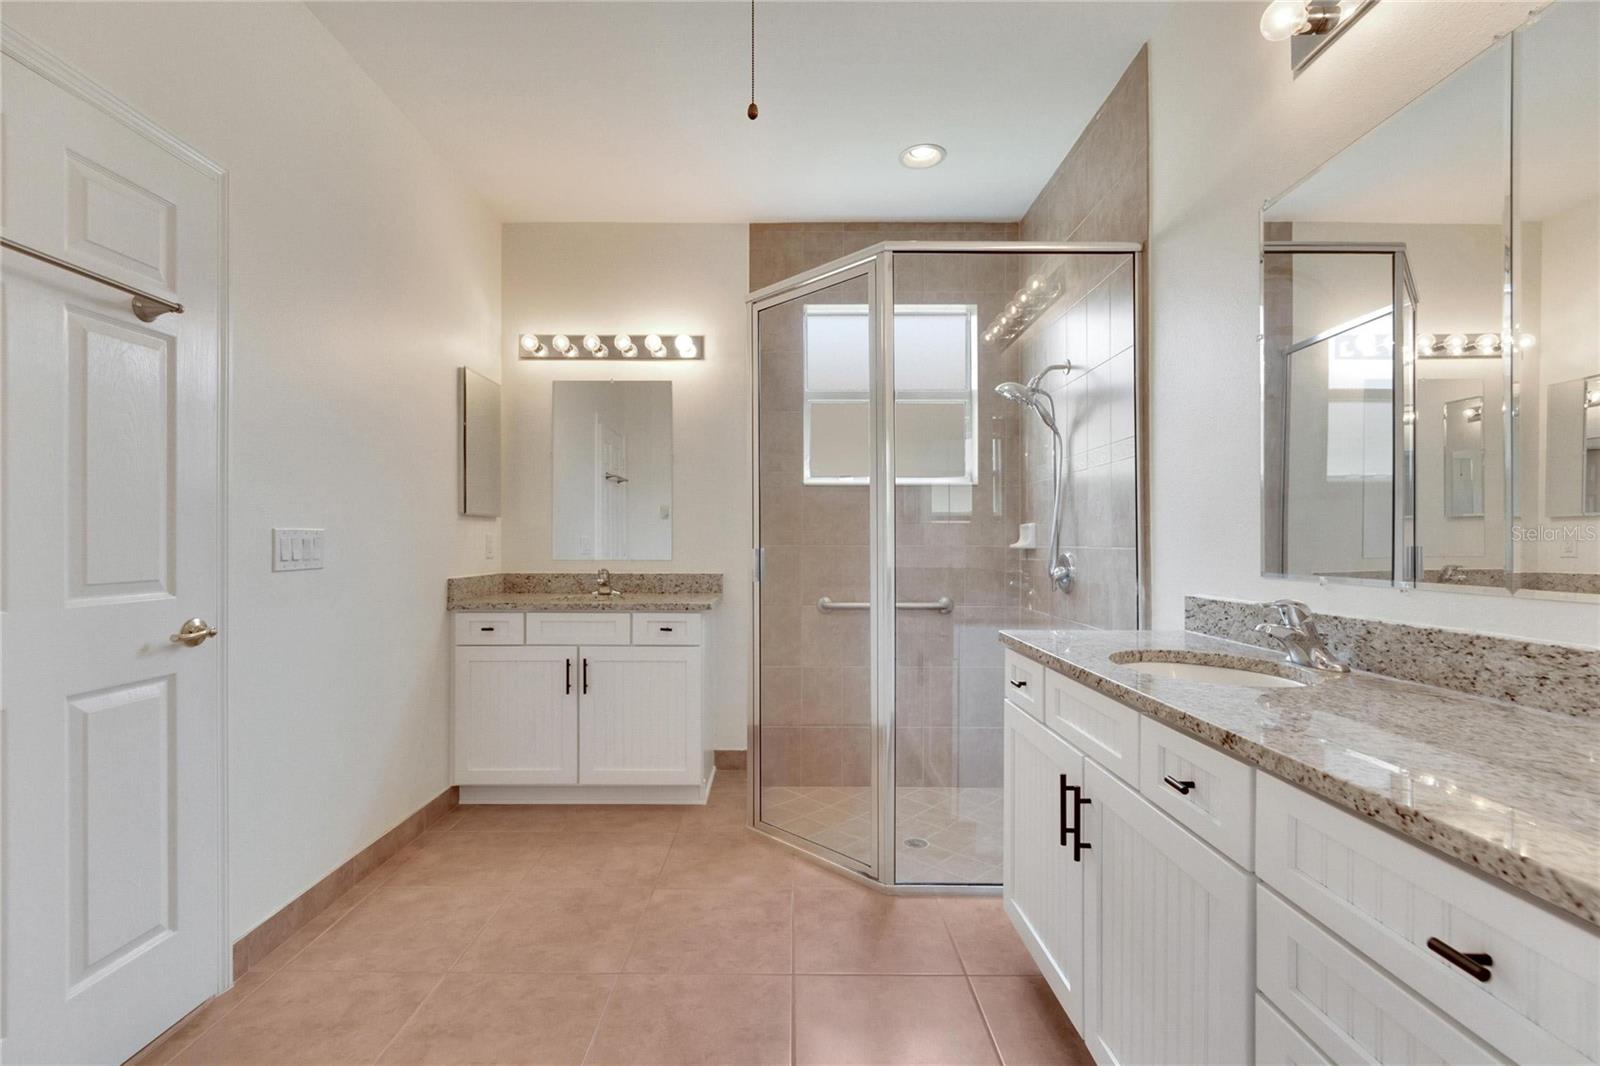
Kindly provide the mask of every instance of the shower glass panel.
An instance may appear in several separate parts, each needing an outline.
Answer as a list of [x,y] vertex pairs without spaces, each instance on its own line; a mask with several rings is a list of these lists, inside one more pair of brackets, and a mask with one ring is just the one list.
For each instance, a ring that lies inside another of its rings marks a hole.
[[[760,711],[756,808],[762,824],[823,850],[836,861],[868,873],[875,870],[878,849],[869,668],[870,375],[871,267],[846,278],[799,290],[796,296],[757,310],[755,324],[760,380],[757,400],[758,534],[766,571],[759,587],[760,636],[758,690]],[[822,601],[853,605],[825,611]]]
[[[886,244],[763,291],[752,298],[756,366],[757,546],[762,553],[754,777],[756,827],[885,884],[983,886],[1003,880],[1003,656],[999,630],[1027,626],[1138,628],[1141,597],[1138,558],[1135,247],[1126,245],[926,244]],[[1071,559],[1071,579],[1051,574],[1057,557]],[[1061,431],[1060,455],[1045,413]],[[1059,546],[1050,543],[1059,510]]]

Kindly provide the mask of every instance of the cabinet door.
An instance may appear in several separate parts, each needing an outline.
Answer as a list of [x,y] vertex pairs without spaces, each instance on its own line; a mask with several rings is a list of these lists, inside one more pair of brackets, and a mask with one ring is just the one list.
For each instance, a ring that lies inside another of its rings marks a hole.
[[578,781],[578,739],[577,648],[570,646],[476,646],[456,648],[454,680],[454,749],[455,781],[459,784],[572,784]]
[[699,784],[703,778],[705,760],[700,730],[703,693],[702,650],[688,647],[585,647],[580,648],[579,781],[584,784],[652,785]]
[[1091,762],[1086,765],[1086,794],[1093,800],[1083,819],[1085,841],[1093,848],[1085,857],[1085,983],[1087,1014],[1083,1035],[1100,1066],[1119,1064],[1241,1063],[1250,1061],[1252,1021],[1251,878],[1132,790]]
[[1063,827],[1071,828],[1078,812],[1069,792],[1063,806],[1064,785],[1083,786],[1084,757],[1027,713],[1009,702],[1005,704],[1004,880],[1003,895],[1005,910],[1074,1024],[1081,1028],[1084,1020],[1083,959],[1083,862],[1075,861],[1073,846],[1063,843]]

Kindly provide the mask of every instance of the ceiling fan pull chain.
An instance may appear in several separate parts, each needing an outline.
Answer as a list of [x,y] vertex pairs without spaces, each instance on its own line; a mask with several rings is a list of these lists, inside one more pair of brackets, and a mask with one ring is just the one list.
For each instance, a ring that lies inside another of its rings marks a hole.
[[756,51],[755,0],[751,0],[750,22],[751,40],[751,98],[747,110],[747,117],[752,121],[758,118],[759,110],[755,100],[756,90]]

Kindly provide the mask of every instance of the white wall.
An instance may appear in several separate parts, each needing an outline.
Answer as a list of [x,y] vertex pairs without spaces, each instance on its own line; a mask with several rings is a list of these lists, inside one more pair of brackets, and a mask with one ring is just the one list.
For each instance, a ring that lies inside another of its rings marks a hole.
[[[566,379],[669,380],[673,383],[673,558],[667,561],[605,563],[616,571],[715,571],[724,575],[724,599],[715,617],[713,660],[714,747],[741,750],[747,742],[751,593],[750,363],[745,298],[748,275],[748,227],[741,224],[534,224],[503,227],[503,382],[505,441],[504,568],[514,571],[592,571],[599,563],[554,560],[551,551],[551,382]],[[515,349],[518,332],[612,333],[683,332],[706,335],[704,361],[611,360],[605,363],[518,359]]]
[[[230,341],[229,596],[225,635],[229,676],[229,915],[234,937],[247,931],[446,788],[449,673],[444,578],[484,570],[483,538],[496,521],[458,518],[455,366],[464,364],[499,378],[499,227],[315,19],[300,4],[6,4],[4,21],[41,43],[219,163],[228,173]],[[327,527],[326,570],[272,575],[268,531],[274,525]]]
[[[1180,628],[1185,593],[1261,600],[1292,595],[1323,611],[1593,645],[1600,642],[1600,611],[1592,604],[1426,591],[1412,592],[1261,578],[1258,211],[1264,203],[1436,82],[1524,18],[1528,5],[1516,3],[1380,3],[1297,79],[1290,75],[1286,45],[1265,43],[1257,29],[1261,3],[1176,4],[1151,41],[1150,450],[1152,608],[1156,628]],[[1218,435],[1218,425],[1250,429]]]

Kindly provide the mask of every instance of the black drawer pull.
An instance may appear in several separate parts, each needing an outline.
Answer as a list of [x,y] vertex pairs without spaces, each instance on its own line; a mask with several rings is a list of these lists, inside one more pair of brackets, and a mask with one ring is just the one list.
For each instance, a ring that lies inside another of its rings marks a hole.
[[1186,795],[1195,788],[1196,782],[1189,780],[1180,780],[1176,779],[1169,774],[1163,778],[1165,784],[1175,790],[1182,795]]
[[572,661],[570,657],[565,660],[565,694],[572,694]]
[[674,628],[670,626],[662,626],[657,628],[659,628],[659,632],[664,633],[670,633],[674,632]]
[[[1091,845],[1081,840],[1081,808],[1093,802],[1082,794],[1082,786],[1068,784],[1066,774],[1060,774],[1060,810],[1061,846],[1068,846],[1070,836],[1073,849],[1073,861],[1080,862],[1082,851],[1092,850]],[[1071,793],[1072,825],[1068,826],[1069,793]]]
[[487,633],[492,633],[496,631],[494,626],[480,626],[480,632]]
[[1490,967],[1494,964],[1492,956],[1485,953],[1464,953],[1447,943],[1436,937],[1430,937],[1426,943],[1427,947],[1480,982],[1488,982],[1492,976]]
[[1028,682],[1016,680],[1010,680],[1008,683],[1014,688],[1019,689],[1026,688]]
[[582,660],[581,671],[581,688],[582,694],[588,694],[589,690],[589,661],[585,656]]

